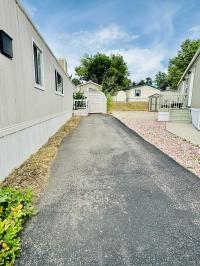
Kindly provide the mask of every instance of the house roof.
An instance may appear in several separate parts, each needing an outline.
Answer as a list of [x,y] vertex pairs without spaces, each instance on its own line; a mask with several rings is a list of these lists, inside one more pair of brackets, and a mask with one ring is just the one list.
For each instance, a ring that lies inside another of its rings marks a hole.
[[179,85],[187,73],[193,65],[197,60],[199,58],[200,54],[200,48],[199,48],[192,59],[185,71],[182,76],[177,85],[178,87]]
[[157,90],[159,90],[159,89],[152,85],[150,85],[144,84],[146,85],[141,85],[133,86],[129,87],[126,91],[128,90],[135,89],[147,86]]
[[159,98],[160,94],[156,93],[151,95],[150,94],[149,98],[157,96],[156,97],[158,96]]
[[77,87],[79,87],[83,86],[87,84],[93,84],[98,86],[102,88],[102,86],[92,81],[88,81],[88,82],[78,85]]

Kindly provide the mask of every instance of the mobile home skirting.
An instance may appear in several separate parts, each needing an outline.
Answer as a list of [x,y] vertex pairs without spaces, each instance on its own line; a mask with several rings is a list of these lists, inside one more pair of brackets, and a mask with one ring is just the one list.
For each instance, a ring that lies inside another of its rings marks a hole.
[[43,145],[47,142],[50,137],[66,122],[72,117],[72,113],[61,113],[36,122],[32,121],[32,123],[29,122],[27,125],[19,125],[15,128],[10,128],[4,129],[0,131],[0,180],[3,180],[14,168],[18,167],[27,159],[34,153]]

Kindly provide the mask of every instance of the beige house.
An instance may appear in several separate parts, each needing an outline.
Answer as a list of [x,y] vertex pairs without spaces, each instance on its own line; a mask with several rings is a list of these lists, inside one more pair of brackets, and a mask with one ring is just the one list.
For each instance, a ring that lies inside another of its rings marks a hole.
[[160,94],[160,90],[152,86],[147,85],[144,85],[140,86],[134,87],[128,90],[126,90],[127,101],[130,102],[140,101],[143,102],[148,102],[149,100],[149,96],[156,94]]
[[126,92],[124,91],[119,91],[115,92],[112,98],[113,98],[113,101],[118,102],[126,102],[127,98]]
[[67,74],[60,65],[45,41],[34,25],[24,9],[17,0],[2,0],[0,3],[0,38],[1,42],[0,49],[0,179],[3,179],[13,168],[18,166],[47,141],[58,129],[62,125],[72,116],[72,95],[74,86],[71,82]]

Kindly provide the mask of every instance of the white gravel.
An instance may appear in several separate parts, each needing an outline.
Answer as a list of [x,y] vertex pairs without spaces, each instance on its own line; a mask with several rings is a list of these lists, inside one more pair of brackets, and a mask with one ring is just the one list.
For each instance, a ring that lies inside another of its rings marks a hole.
[[140,112],[113,112],[113,115],[119,119],[129,127],[135,131],[140,135],[146,140],[154,145],[167,154],[176,161],[198,176],[200,177],[200,146],[192,144],[189,142],[169,132],[165,128],[165,123],[156,121],[156,113]]

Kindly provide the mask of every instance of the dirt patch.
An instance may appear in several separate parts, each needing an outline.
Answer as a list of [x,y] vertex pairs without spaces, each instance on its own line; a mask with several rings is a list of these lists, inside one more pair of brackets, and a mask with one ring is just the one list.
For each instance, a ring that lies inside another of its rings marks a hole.
[[60,145],[64,137],[71,133],[78,125],[81,121],[81,117],[73,117],[63,126],[59,129],[57,133],[50,138],[48,142],[27,160],[18,168],[15,169],[1,184],[2,187],[11,187],[25,189],[31,188],[35,194],[37,198],[39,197],[44,190],[49,178],[52,163],[58,151]]
[[112,109],[112,111],[148,111],[148,102],[126,102],[128,103],[124,102],[113,102]]

